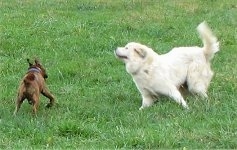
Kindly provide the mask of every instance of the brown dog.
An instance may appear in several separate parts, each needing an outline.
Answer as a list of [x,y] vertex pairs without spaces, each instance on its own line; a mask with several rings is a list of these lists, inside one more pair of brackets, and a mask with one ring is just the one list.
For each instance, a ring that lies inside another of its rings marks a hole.
[[29,59],[27,59],[28,63],[29,63],[29,67],[27,72],[20,84],[20,86],[18,92],[18,96],[16,102],[16,107],[14,113],[15,116],[21,105],[26,98],[30,104],[33,106],[33,114],[36,114],[37,108],[39,104],[39,101],[40,93],[44,95],[46,97],[50,99],[50,101],[46,106],[46,107],[50,107],[53,106],[54,102],[54,96],[50,93],[46,87],[45,83],[45,79],[48,77],[45,70],[39,62],[38,60],[35,60],[35,64],[30,63]]

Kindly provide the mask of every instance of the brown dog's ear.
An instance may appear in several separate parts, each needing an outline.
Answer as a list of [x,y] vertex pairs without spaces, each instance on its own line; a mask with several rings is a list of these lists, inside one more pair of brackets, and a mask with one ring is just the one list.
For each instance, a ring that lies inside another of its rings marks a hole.
[[134,49],[137,54],[142,58],[145,58],[147,53],[146,52],[144,49],[140,48],[136,48]]
[[27,61],[30,67],[31,66],[33,65],[30,61],[28,57],[27,59]]

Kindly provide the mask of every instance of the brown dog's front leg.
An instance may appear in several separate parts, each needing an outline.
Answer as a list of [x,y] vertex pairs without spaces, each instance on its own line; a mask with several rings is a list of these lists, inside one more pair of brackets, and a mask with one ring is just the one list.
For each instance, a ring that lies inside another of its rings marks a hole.
[[53,106],[55,101],[54,97],[47,89],[43,89],[43,91],[41,93],[46,97],[50,99],[50,102],[45,106],[48,108]]

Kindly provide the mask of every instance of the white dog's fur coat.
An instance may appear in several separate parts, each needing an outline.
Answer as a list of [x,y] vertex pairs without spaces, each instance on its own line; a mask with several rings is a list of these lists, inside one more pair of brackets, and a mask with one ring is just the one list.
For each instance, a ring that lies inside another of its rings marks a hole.
[[165,95],[170,97],[183,106],[183,107],[188,109],[188,105],[183,98],[179,90],[182,85],[186,84],[189,91],[192,93],[198,94],[204,97],[208,97],[206,93],[213,74],[210,62],[216,52],[219,51],[219,43],[216,38],[213,34],[211,30],[205,22],[202,22],[197,28],[203,42],[204,46],[202,47],[182,47],[174,48],[169,52],[163,55],[159,55],[150,48],[144,45],[137,43],[133,42],[129,43],[124,47],[118,47],[115,52],[115,55],[125,63],[127,72],[131,75],[136,85],[142,96],[142,105],[140,109],[151,106],[159,95]]

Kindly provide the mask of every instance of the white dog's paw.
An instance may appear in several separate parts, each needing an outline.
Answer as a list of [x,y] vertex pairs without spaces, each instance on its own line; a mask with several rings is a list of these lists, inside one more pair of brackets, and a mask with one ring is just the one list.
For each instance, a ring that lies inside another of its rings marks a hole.
[[144,107],[142,105],[139,109],[140,111],[144,109]]
[[188,110],[189,110],[189,106],[185,103],[186,104],[182,104],[183,108],[187,109]]

